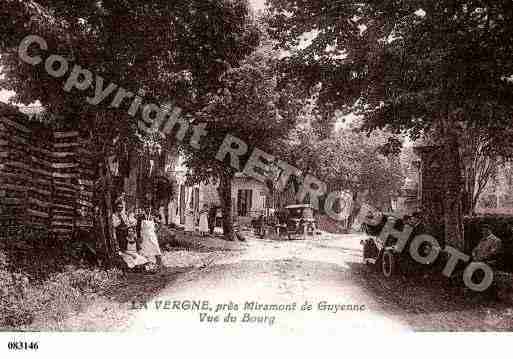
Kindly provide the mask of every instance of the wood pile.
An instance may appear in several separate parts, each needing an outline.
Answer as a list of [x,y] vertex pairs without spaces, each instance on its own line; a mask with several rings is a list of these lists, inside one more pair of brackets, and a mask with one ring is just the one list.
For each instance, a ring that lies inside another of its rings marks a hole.
[[0,235],[9,237],[20,236],[26,239],[30,234],[37,238],[70,239],[77,226],[92,226],[92,187],[94,168],[87,142],[80,140],[79,132],[69,131],[54,131],[38,123],[30,123],[24,115],[11,108],[1,107],[0,114],[0,224],[3,228]]

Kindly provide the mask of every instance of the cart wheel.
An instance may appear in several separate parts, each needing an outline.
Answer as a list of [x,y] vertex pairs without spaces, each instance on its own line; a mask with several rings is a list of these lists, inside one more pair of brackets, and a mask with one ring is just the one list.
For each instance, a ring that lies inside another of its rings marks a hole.
[[389,278],[395,275],[397,271],[397,259],[395,254],[390,250],[385,250],[382,256],[381,261],[381,268],[383,275],[387,278]]

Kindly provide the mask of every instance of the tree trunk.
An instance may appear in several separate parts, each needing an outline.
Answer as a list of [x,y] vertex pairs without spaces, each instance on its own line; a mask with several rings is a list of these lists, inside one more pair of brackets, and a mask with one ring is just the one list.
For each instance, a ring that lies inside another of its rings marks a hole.
[[357,204],[358,196],[358,191],[353,191],[351,206],[351,210],[347,221],[347,230],[351,229],[360,209],[360,207],[358,203]]
[[97,213],[95,213],[94,226],[95,232],[100,243],[102,254],[102,258],[100,258],[102,262],[103,266],[107,268],[110,267],[111,263],[108,247],[107,237],[105,235],[105,223],[103,215],[104,214],[103,209],[99,209]]
[[469,193],[468,186],[465,186],[465,189],[463,190],[462,199],[462,213],[465,215],[472,215],[474,211],[476,205],[472,203],[473,195]]
[[444,229],[445,243],[459,250],[465,250],[464,237],[462,198],[463,192],[462,190],[463,184],[460,167],[461,163],[460,158],[458,140],[456,134],[450,130],[450,123],[444,120],[443,135],[443,154],[444,158],[442,166],[444,185],[443,210],[444,210]]
[[119,248],[114,232],[114,229],[112,219],[113,210],[112,209],[112,196],[111,192],[112,182],[111,174],[107,159],[107,156],[104,156],[105,176],[104,196],[105,200],[105,206],[106,222],[107,230],[106,232],[110,250],[109,257],[112,261],[116,258]]
[[100,163],[99,169],[99,173],[100,189],[95,188],[95,196],[99,197],[99,203],[100,205],[98,209],[94,214],[94,224],[95,232],[97,236],[97,241],[100,241],[99,246],[101,246],[102,258],[103,265],[107,267],[111,265],[109,245],[108,239],[105,233],[106,226],[105,225],[105,220],[104,216],[105,212],[105,205],[101,205],[105,203],[104,187],[105,189],[105,182],[104,168]]
[[223,232],[225,240],[229,241],[233,241],[235,238],[233,226],[233,220],[231,199],[232,185],[232,176],[225,174],[223,174],[220,179],[220,183],[218,189],[222,209],[223,219],[222,224],[223,228]]

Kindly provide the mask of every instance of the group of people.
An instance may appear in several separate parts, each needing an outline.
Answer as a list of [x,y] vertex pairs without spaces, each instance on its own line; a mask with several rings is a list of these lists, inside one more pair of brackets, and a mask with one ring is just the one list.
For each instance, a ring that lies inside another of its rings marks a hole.
[[[112,217],[115,238],[119,247],[119,255],[128,269],[132,270],[143,269],[144,271],[155,272],[162,266],[162,254],[157,235],[157,228],[160,224],[159,214],[154,212],[151,208],[140,210],[135,213],[127,213],[126,204],[123,194],[114,201],[114,211]],[[218,207],[213,205],[209,207],[206,203],[199,212],[199,231],[203,237],[214,232],[215,224],[217,215]],[[191,210],[186,212],[185,221],[185,231],[195,232],[197,220],[194,211]]]
[[[218,207],[214,205],[209,206],[208,204],[204,204],[202,208],[198,213],[199,219],[199,231],[202,236],[206,236],[208,234],[214,234],[215,227]],[[195,232],[196,228],[196,219],[195,212],[191,209],[186,212],[185,219],[185,231],[190,232]]]
[[162,253],[158,242],[156,225],[158,221],[149,208],[145,211],[140,211],[137,213],[127,213],[124,197],[120,196],[115,200],[114,207],[114,212],[112,216],[112,221],[114,229],[114,235],[119,247],[119,254],[128,269],[144,269],[145,271],[154,272],[162,265]]

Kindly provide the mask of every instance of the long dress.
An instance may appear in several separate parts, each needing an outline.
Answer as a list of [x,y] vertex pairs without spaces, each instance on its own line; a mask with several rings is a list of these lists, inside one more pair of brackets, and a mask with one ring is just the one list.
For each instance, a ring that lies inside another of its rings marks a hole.
[[140,253],[152,262],[156,261],[156,256],[162,255],[156,234],[155,223],[151,220],[144,219],[141,223],[141,236],[142,240]]
[[129,227],[133,227],[136,222],[135,218],[131,215],[129,215],[124,211],[118,213],[113,213],[112,218],[113,226],[116,232],[116,237],[120,251],[125,251],[127,247],[127,241],[128,231]]
[[126,251],[121,252],[120,254],[122,258],[129,268],[131,269],[137,266],[142,265],[148,263],[148,259],[137,252],[136,243],[134,242],[132,243],[128,242]]
[[131,269],[139,265],[145,264],[148,262],[146,258],[137,253],[137,245],[135,241],[129,241],[128,236],[129,228],[134,227],[136,220],[132,215],[128,215],[125,211],[118,213],[114,213],[112,217],[113,225],[115,230],[119,248],[119,254],[127,266],[127,267]]
[[209,232],[208,217],[208,210],[205,210],[200,212],[199,225],[199,231],[202,233],[207,233]]
[[185,217],[185,231],[189,232],[193,232],[194,230],[194,217],[192,211],[187,211]]

